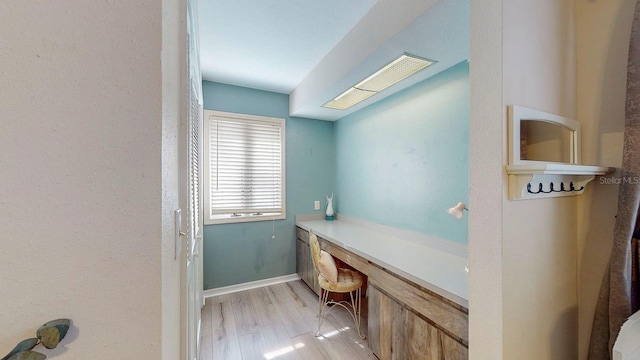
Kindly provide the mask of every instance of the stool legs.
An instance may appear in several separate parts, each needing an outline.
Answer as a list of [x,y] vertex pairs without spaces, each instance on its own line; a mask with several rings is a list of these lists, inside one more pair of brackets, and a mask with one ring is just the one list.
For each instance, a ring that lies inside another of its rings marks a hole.
[[365,339],[365,336],[362,336],[360,322],[361,324],[361,288],[359,288],[355,291],[356,295],[354,300],[353,292],[350,292],[351,302],[352,307],[354,310],[353,314],[351,314],[354,320],[358,333],[358,334],[361,339]]
[[[328,299],[330,291],[321,288],[321,293],[319,297],[318,326],[316,331],[315,336],[319,336],[320,330],[325,317],[332,308],[327,309],[327,305],[339,305],[346,309],[349,313],[354,321],[358,334],[361,339],[365,339],[365,336],[361,332],[361,288],[359,288],[354,291],[349,292],[350,302],[344,301],[336,302]],[[350,305],[348,307],[344,304]],[[353,296],[355,291],[355,297]]]
[[321,288],[321,293],[319,296],[319,304],[318,321],[318,325],[317,330],[315,334],[316,338],[318,335],[319,337],[320,329],[324,320],[325,313],[324,309],[328,304],[328,299],[329,291],[322,289]]

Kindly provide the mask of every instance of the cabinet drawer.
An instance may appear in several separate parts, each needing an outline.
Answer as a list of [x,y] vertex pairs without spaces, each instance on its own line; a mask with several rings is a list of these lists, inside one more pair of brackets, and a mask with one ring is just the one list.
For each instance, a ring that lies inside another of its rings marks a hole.
[[[351,266],[363,274],[368,276],[368,261],[365,259],[342,248],[318,236],[321,249],[329,253],[336,258]],[[299,227],[296,227],[296,238],[306,244],[309,244],[309,232]]]
[[299,227],[296,227],[296,237],[301,240],[305,243],[309,244],[309,235],[308,231],[303,229]]
[[458,341],[464,346],[468,346],[468,311],[467,309],[404,279],[402,279],[375,265],[371,264],[369,267],[369,285],[374,287],[385,293],[399,303],[420,315],[454,339]]
[[325,250],[325,251],[349,265],[364,275],[368,275],[369,271],[368,261],[365,259],[342,248],[330,242],[319,237],[321,249]]

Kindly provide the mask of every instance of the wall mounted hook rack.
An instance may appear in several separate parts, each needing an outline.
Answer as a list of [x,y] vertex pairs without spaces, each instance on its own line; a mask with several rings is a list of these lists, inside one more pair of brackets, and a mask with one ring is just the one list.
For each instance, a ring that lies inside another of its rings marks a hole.
[[506,167],[509,180],[509,200],[530,199],[579,195],[584,192],[585,186],[597,176],[613,172],[614,168],[599,166],[581,165],[580,146],[580,125],[578,121],[557,115],[513,105],[508,108],[509,146],[509,163]]
[[560,183],[560,189],[554,189],[554,182],[549,182],[549,190],[545,191],[542,183],[539,184],[537,191],[531,191],[532,186],[530,182],[527,185],[527,192],[531,194],[537,194],[544,193],[546,194],[556,192],[571,192],[580,191],[584,190],[584,186],[579,187],[581,188],[576,189],[573,182],[570,182],[569,189],[565,189],[565,183],[563,182]]
[[537,163],[539,164],[511,165],[506,166],[506,170],[509,176],[509,199],[513,200],[528,199],[536,199],[552,197],[571,196],[579,195],[583,193],[587,184],[593,180],[595,176],[608,174],[616,169],[614,168],[596,166],[576,165],[567,164]]

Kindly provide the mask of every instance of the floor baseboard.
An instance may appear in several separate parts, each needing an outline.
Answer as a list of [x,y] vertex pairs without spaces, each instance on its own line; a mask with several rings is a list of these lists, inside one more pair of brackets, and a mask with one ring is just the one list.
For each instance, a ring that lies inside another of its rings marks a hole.
[[233,285],[217,288],[212,289],[204,290],[203,294],[204,298],[206,298],[243,291],[251,289],[258,288],[291,281],[299,280],[301,278],[296,274],[291,274],[278,277],[271,278],[255,281]]

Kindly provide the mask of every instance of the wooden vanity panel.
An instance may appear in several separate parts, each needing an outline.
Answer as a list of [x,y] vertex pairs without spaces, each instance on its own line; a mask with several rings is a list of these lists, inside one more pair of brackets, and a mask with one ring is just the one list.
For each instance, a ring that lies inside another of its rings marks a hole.
[[369,302],[368,303],[369,310],[368,325],[368,338],[369,346],[374,354],[380,359],[391,359],[393,351],[394,343],[397,348],[397,338],[404,337],[404,332],[398,335],[397,330],[401,329],[394,328],[394,316],[401,315],[402,308],[390,298],[379,291],[375,288],[369,286],[368,291]]
[[[315,271],[311,257],[310,248],[308,241],[309,237],[308,232],[296,227],[298,236],[296,240],[296,270],[302,281],[306,283],[317,295],[320,293],[320,286],[318,280],[318,273]],[[304,238],[305,238],[304,234],[306,234],[306,242]]]
[[455,339],[459,340],[463,344],[468,346],[468,315],[466,309],[443,298],[442,297],[404,279],[398,277],[371,263],[369,269],[369,284],[376,287],[424,317],[447,333]]
[[455,340],[447,336],[442,336],[440,348],[441,348],[442,354],[441,359],[446,360],[468,360],[468,347],[464,346]]
[[440,359],[440,343],[441,332],[436,328],[421,318],[410,311],[407,311],[407,359]]
[[369,287],[367,292],[368,300],[368,320],[367,339],[369,347],[378,358],[381,358],[380,353],[381,345],[380,347],[381,337],[381,324],[382,320],[381,315],[382,310],[380,302],[381,300],[381,293],[373,287]]
[[413,311],[373,286],[369,286],[369,304],[370,310],[368,332],[368,338],[369,346],[377,357],[382,360],[468,360],[467,348]]
[[304,246],[304,242],[303,244],[301,240],[297,239],[296,240],[296,272],[301,279],[304,278],[304,257],[302,253]]
[[[407,318],[408,312],[399,304],[385,295],[382,302],[386,308],[386,312],[390,318],[391,330],[389,335],[390,341],[390,359],[397,360],[409,359],[407,352],[408,348],[408,343],[412,341],[416,341],[416,339],[409,339],[407,336]],[[381,351],[383,355],[386,351]],[[418,341],[422,341],[422,339],[418,339]]]

